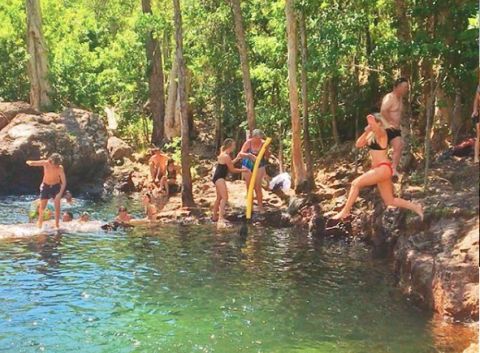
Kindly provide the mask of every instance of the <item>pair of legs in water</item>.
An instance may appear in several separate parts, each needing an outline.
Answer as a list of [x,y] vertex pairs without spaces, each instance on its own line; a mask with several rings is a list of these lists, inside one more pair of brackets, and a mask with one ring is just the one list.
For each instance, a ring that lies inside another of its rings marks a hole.
[[332,219],[343,219],[349,216],[352,207],[359,195],[360,190],[365,187],[376,185],[386,206],[398,207],[408,209],[418,214],[423,221],[423,208],[420,204],[408,201],[394,196],[393,185],[391,180],[392,174],[391,166],[387,162],[380,164],[369,171],[358,177],[352,182],[347,201],[343,209]]

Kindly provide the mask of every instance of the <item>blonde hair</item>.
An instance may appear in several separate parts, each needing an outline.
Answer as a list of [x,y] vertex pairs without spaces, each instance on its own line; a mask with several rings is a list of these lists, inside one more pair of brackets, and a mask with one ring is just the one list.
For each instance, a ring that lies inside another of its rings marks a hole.
[[[379,113],[374,113],[370,115],[372,115],[375,117],[376,121],[380,124],[381,128],[385,129],[385,130],[392,127],[392,125]],[[375,133],[372,131],[370,131],[366,137],[366,139],[369,145],[376,142],[376,140]]]
[[223,152],[234,144],[235,142],[232,138],[229,138],[225,139],[221,147],[221,152]]

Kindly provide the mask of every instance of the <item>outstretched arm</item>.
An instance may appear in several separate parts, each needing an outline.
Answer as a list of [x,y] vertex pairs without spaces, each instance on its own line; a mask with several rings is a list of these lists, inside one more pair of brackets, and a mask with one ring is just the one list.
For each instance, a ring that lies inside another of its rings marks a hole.
[[234,164],[235,164],[239,161],[244,158],[247,158],[253,161],[257,160],[256,159],[256,156],[250,153],[240,152],[239,152],[235,159],[231,162]]
[[243,169],[237,168],[235,167],[233,161],[232,162],[231,158],[226,158],[225,163],[227,166],[230,173],[242,173],[246,171],[246,169],[242,168]]
[[35,161],[31,160],[27,160],[26,163],[28,166],[35,167],[41,167],[45,166],[48,162],[47,160],[41,160]]

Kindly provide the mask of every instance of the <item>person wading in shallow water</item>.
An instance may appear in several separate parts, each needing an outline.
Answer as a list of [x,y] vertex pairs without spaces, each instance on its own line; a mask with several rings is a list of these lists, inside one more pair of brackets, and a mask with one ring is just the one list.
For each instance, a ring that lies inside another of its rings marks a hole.
[[221,227],[226,226],[226,222],[224,218],[225,214],[225,209],[228,202],[228,191],[226,181],[226,179],[228,172],[233,173],[244,173],[248,174],[251,172],[243,166],[242,169],[235,168],[234,164],[242,158],[249,158],[255,160],[254,156],[250,154],[240,152],[236,158],[232,160],[231,155],[235,149],[235,140],[228,138],[222,143],[221,152],[217,160],[218,162],[212,180],[216,188],[216,199],[213,208],[213,215],[212,220],[218,222],[218,226]]
[[393,193],[393,186],[392,182],[393,170],[392,166],[387,156],[388,138],[386,130],[391,126],[380,114],[366,116],[368,124],[364,132],[358,139],[356,143],[357,148],[368,146],[372,163],[372,169],[355,179],[352,183],[346,204],[340,212],[332,218],[338,220],[344,219],[350,215],[350,211],[358,196],[361,189],[367,186],[377,185],[380,194],[386,206],[391,206],[405,208],[415,212],[423,219],[423,209],[421,205],[417,203],[410,202],[400,198],[396,198]]
[[398,78],[394,83],[394,87],[392,91],[386,95],[383,99],[380,112],[382,115],[391,126],[386,130],[387,132],[388,140],[391,144],[393,148],[392,159],[392,167],[394,176],[398,175],[397,169],[399,164],[403,148],[404,148],[404,141],[401,134],[401,119],[403,111],[403,97],[408,93],[409,89],[408,79],[402,78]]
[[33,167],[43,167],[44,171],[44,175],[42,183],[40,187],[40,203],[38,211],[38,220],[37,224],[39,228],[42,228],[43,222],[43,214],[49,199],[54,199],[55,213],[55,226],[58,230],[61,210],[61,199],[65,191],[67,182],[63,166],[61,165],[62,159],[60,155],[54,152],[47,160],[32,161],[30,160],[26,162],[26,164]]

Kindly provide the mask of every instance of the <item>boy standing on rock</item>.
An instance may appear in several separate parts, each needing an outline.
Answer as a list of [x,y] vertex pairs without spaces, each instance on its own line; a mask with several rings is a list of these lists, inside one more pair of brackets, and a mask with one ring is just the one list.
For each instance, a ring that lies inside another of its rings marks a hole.
[[62,159],[60,155],[54,152],[47,160],[31,161],[27,161],[26,164],[33,167],[44,167],[44,174],[41,186],[40,187],[40,203],[38,213],[38,220],[37,224],[39,228],[42,228],[43,222],[43,213],[47,204],[49,199],[54,199],[55,213],[55,227],[59,229],[59,224],[61,209],[61,200],[62,196],[65,191],[67,182],[63,166],[61,165]]

